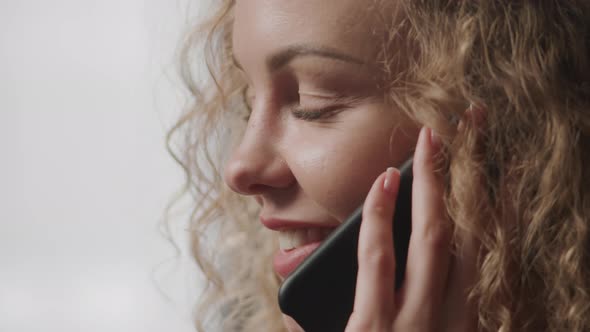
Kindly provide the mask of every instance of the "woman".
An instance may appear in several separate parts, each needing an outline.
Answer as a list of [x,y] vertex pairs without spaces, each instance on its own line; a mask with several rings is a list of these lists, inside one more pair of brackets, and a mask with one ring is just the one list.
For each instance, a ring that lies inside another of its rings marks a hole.
[[[590,215],[590,129],[589,4],[582,1],[552,1],[350,0],[300,1],[228,0],[219,5],[219,12],[188,40],[183,53],[183,75],[196,100],[171,134],[185,132],[182,161],[198,200],[194,220],[193,253],[209,281],[196,322],[201,330],[244,331],[297,331],[297,324],[280,313],[275,299],[280,282],[328,233],[365,201],[359,245],[359,268],[354,310],[346,331],[586,331],[590,329],[589,219]],[[392,289],[395,266],[390,227],[398,181],[396,167],[414,154],[412,235],[404,286],[397,293]],[[213,85],[195,81],[190,64],[203,31],[208,31],[206,52]]]

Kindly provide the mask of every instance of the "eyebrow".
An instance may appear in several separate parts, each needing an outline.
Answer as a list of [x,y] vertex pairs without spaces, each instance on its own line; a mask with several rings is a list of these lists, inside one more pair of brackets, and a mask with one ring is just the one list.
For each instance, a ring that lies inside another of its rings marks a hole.
[[[266,60],[266,65],[270,72],[274,72],[287,65],[297,57],[313,56],[329,58],[358,65],[365,65],[365,62],[352,56],[342,53],[327,47],[308,45],[292,45],[270,56]],[[242,67],[234,54],[233,59],[236,66],[242,70]]]

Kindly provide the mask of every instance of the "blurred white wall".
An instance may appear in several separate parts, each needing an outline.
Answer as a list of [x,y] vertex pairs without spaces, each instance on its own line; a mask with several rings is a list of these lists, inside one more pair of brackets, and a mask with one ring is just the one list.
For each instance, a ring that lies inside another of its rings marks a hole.
[[[157,227],[169,198],[181,184],[182,173],[165,151],[164,135],[177,114],[182,101],[182,89],[174,75],[173,56],[187,17],[187,0],[54,0],[1,0],[0,5],[0,331],[112,332],[193,331],[190,312],[195,290],[194,268],[187,257],[169,260],[176,253],[158,232]],[[191,0],[192,14],[199,11],[199,1]],[[179,230],[177,241],[184,240]],[[160,290],[172,299],[167,301]]]

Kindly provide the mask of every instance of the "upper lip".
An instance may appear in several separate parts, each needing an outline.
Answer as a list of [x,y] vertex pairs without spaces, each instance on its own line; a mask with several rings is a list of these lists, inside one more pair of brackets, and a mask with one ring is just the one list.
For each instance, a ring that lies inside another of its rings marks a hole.
[[315,227],[326,228],[333,228],[338,226],[338,224],[331,223],[311,222],[309,221],[291,220],[269,217],[260,216],[260,220],[263,225],[268,228],[276,231],[288,229],[305,228]]

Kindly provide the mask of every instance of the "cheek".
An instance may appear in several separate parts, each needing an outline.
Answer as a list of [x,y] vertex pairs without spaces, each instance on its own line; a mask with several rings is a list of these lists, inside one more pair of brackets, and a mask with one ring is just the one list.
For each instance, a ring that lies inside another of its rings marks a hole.
[[350,215],[364,200],[375,179],[389,166],[398,166],[410,155],[414,145],[414,139],[405,135],[400,131],[396,131],[390,145],[391,128],[379,128],[373,125],[372,130],[360,131],[368,134],[361,136],[347,134],[349,131],[326,134],[324,138],[315,138],[314,142],[323,142],[319,144],[305,144],[301,145],[292,165],[292,170],[305,194],[334,217],[342,221]]
[[[365,189],[369,170],[360,166],[357,158],[350,158],[350,150],[342,146],[331,147],[323,146],[315,146],[302,154],[293,170],[303,191],[310,198],[337,219],[342,220],[352,212],[356,206],[362,202],[362,193]],[[345,211],[342,207],[348,207]]]

